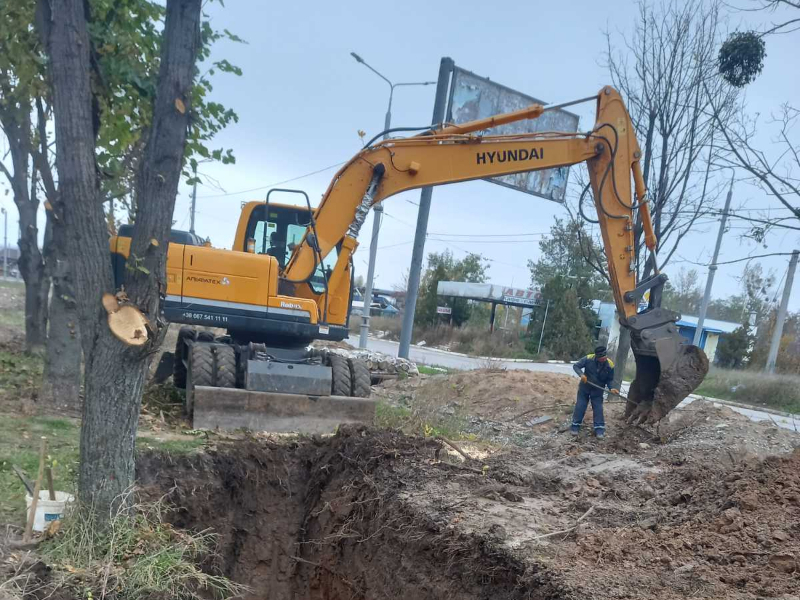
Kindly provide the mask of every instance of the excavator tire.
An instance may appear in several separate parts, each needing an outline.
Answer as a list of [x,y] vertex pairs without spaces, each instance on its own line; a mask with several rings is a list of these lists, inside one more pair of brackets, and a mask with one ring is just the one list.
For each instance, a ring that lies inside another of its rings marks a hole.
[[658,358],[651,356],[636,356],[636,376],[631,385],[628,395],[629,404],[626,408],[625,417],[629,423],[640,424],[652,424],[661,420],[701,384],[709,368],[709,361],[702,349],[692,345],[681,345],[676,359],[666,368],[662,368]]
[[212,346],[216,365],[216,377],[214,383],[214,387],[229,388],[236,388],[236,354],[233,346],[222,345]]
[[333,354],[328,354],[328,364],[332,370],[332,395],[337,396],[351,396],[352,392],[351,373],[347,358]]
[[197,341],[206,342],[215,342],[214,338],[213,333],[206,331],[198,331],[196,337]]
[[191,346],[190,351],[189,371],[188,372],[184,407],[187,415],[191,416],[193,412],[194,396],[194,388],[197,386],[212,386],[214,383],[213,371],[214,373],[214,358],[211,345],[203,343],[196,343]]
[[187,369],[185,362],[188,356],[187,349],[186,340],[190,340],[194,341],[196,338],[196,331],[190,327],[182,327],[179,331],[175,350],[173,366],[173,383],[176,388],[183,389],[186,387]]
[[365,362],[356,358],[348,358],[348,362],[351,376],[351,395],[354,397],[369,398],[371,391],[371,374]]

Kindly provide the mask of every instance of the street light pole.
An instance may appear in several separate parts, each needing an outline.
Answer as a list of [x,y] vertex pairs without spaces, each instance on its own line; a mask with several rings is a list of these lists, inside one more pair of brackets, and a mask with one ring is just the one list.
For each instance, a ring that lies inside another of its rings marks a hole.
[[[359,348],[366,348],[368,339],[370,311],[371,303],[379,233],[382,218],[383,206],[379,203],[374,206],[373,225],[367,274],[363,299],[362,319],[360,330]],[[391,113],[394,88],[401,86],[424,86],[437,83],[432,81],[401,83],[393,83],[386,77],[367,63],[356,52],[350,52],[351,56],[359,63],[364,65],[387,83],[390,87],[389,101],[385,117],[383,140],[388,139],[389,135],[388,131],[391,127],[392,117]]]
[[6,279],[8,278],[8,254],[7,231],[7,211],[5,208],[1,208],[4,219],[4,244],[3,267],[3,278]]
[[193,182],[190,215],[190,233],[195,234],[195,219],[196,209],[197,187],[197,165],[207,162],[210,162],[214,159],[208,158],[195,162],[193,165]]
[[197,166],[198,165],[194,164],[193,169],[193,184],[191,205],[190,222],[190,233],[195,234],[195,217],[196,203],[197,181]]

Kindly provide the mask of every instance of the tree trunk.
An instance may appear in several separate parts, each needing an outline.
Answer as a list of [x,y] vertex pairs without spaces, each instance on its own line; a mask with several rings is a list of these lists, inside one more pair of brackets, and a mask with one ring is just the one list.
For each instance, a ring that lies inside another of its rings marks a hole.
[[29,189],[30,154],[32,130],[31,119],[31,103],[22,102],[17,106],[4,106],[0,112],[3,130],[6,135],[13,170],[13,174],[3,167],[12,189],[15,203],[19,212],[20,238],[18,242],[20,251],[19,270],[25,283],[25,313],[26,351],[42,351],[46,340],[47,300],[49,289],[49,282],[46,278],[43,258],[38,245],[38,234],[37,217],[38,203],[35,184]]
[[[43,352],[45,347],[48,312],[48,300],[50,281],[45,275],[44,265],[41,261],[41,254],[38,247],[26,242],[20,242],[20,254],[19,269],[25,284],[25,348],[27,352],[38,353]],[[21,250],[23,246],[27,247],[26,251]]]
[[47,328],[48,298],[50,288],[50,281],[47,276],[43,257],[38,244],[37,210],[38,202],[29,198],[17,203],[19,210],[21,236],[18,244],[20,249],[19,270],[25,284],[25,347],[27,352],[42,353],[46,342]]
[[[152,340],[140,347],[127,347],[110,333],[101,300],[104,293],[114,292],[106,222],[96,173],[90,73],[89,41],[83,0],[40,0],[39,6],[49,24],[48,48],[51,60],[60,199],[63,209],[69,255],[82,258],[72,264],[81,341],[84,352],[84,398],[78,485],[79,499],[105,517],[127,501],[127,494],[134,482],[134,447],[143,386],[150,357],[157,347]],[[162,46],[162,53],[152,127],[137,181],[138,219],[133,238],[130,263],[137,266],[126,284],[131,300],[145,312],[154,326],[158,323],[158,291],[163,284],[169,232],[188,129],[192,80],[199,43],[201,0],[168,0]]]
[[81,363],[82,354],[78,332],[78,321],[77,308],[71,276],[69,256],[66,246],[66,232],[62,222],[52,211],[47,212],[51,219],[51,238],[45,248],[48,269],[52,282],[52,294],[49,307],[48,334],[42,390],[39,398],[43,405],[58,409],[79,416],[81,409],[80,395]]

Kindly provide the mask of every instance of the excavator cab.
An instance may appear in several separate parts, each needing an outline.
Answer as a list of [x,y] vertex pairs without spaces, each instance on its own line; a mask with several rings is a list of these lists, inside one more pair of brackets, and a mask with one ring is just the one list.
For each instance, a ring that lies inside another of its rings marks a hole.
[[[248,212],[245,236],[242,250],[257,254],[264,254],[275,257],[281,272],[285,269],[296,247],[300,245],[310,225],[313,212],[309,207],[284,204],[259,202],[254,204]],[[338,257],[338,248],[334,246],[318,265],[307,281],[311,293],[319,295],[325,293],[326,285]],[[234,250],[241,250],[235,246]]]

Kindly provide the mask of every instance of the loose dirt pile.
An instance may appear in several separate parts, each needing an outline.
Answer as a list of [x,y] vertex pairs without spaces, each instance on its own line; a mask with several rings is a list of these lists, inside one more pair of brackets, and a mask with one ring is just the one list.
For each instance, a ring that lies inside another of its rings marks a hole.
[[404,380],[384,383],[383,392],[390,397],[408,396],[413,401],[424,402],[433,407],[455,406],[471,415],[498,421],[512,420],[521,413],[550,412],[574,405],[577,379],[570,376],[556,373],[525,371],[521,370],[505,371],[482,369],[449,375],[439,375],[428,377],[420,381]]
[[386,598],[529,599],[640,598],[656,600],[685,598],[798,600],[800,590],[800,435],[765,423],[753,423],[733,411],[698,401],[657,428],[626,427],[620,419],[625,404],[609,404],[607,413],[608,437],[601,442],[583,432],[577,439],[565,433],[577,383],[572,378],[553,374],[486,371],[388,382],[376,391],[386,401],[413,411],[458,412],[470,427],[511,444],[482,446],[480,455],[470,442],[457,442],[471,457],[465,458],[435,438],[409,437],[396,431],[346,426],[330,437],[246,436],[210,444],[202,453],[174,456],[146,452],[137,457],[137,472],[144,499],[164,499],[176,508],[171,517],[176,527],[199,531],[210,528],[219,534],[219,555],[203,566],[250,587],[247,598],[293,599]]
[[[594,597],[623,597],[633,583],[641,586],[641,597],[682,598],[687,596],[717,598],[795,598],[800,590],[800,453],[796,451],[791,455],[737,465],[731,469],[716,469],[691,464],[670,471],[668,477],[655,477],[653,488],[655,496],[645,499],[641,510],[634,513],[612,509],[598,515],[597,527],[588,528],[560,550],[558,560],[575,566],[571,569],[573,576],[603,581]],[[613,490],[600,484],[601,497],[613,495]]]
[[[439,375],[388,382],[374,389],[373,394],[389,405],[410,411],[422,421],[447,421],[450,428],[458,427],[465,434],[472,434],[495,445],[529,448],[560,448],[563,444],[573,442],[564,433],[568,427],[575,400],[578,379],[564,374],[516,370],[502,371],[484,369],[448,375]],[[602,447],[620,452],[638,451],[641,443],[651,445],[656,449],[765,455],[791,451],[799,440],[795,433],[777,428],[771,422],[755,423],[730,409],[699,400],[684,408],[674,410],[656,427],[641,428],[625,427],[623,417],[626,401],[609,396],[603,405],[608,436]],[[592,416],[590,408],[584,420],[584,429],[591,429]]]

